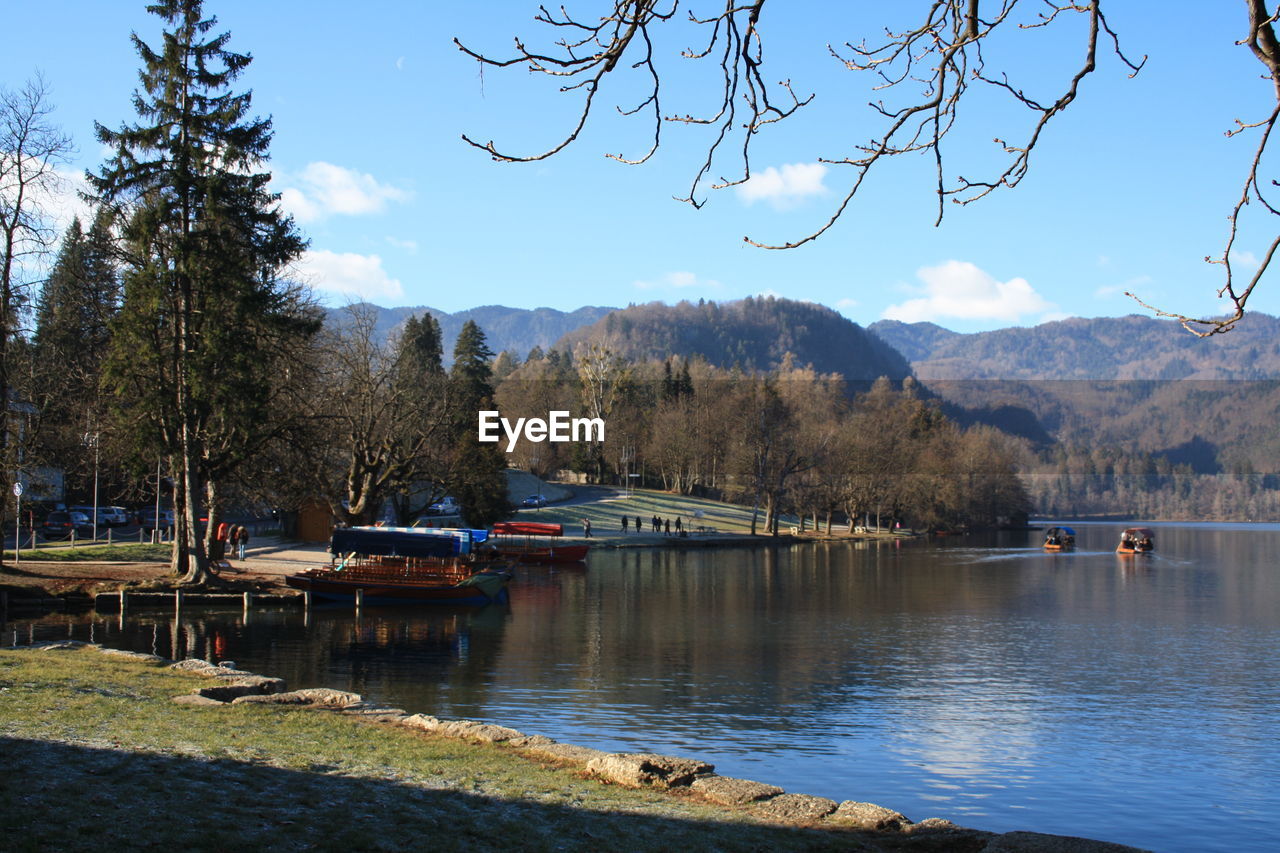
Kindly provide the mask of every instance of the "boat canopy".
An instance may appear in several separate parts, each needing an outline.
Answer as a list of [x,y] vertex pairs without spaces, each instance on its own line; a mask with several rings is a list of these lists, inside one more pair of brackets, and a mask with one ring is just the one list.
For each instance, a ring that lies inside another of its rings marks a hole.
[[1154,533],[1151,529],[1135,527],[1126,529],[1123,531],[1122,536],[1154,539]]
[[384,527],[335,528],[331,539],[330,552],[336,555],[355,554],[375,556],[426,557],[448,557],[470,553],[473,545],[488,539],[488,531],[480,529]]
[[563,536],[563,525],[559,524],[515,521],[517,522],[498,522],[493,525],[493,534],[498,535],[552,536]]
[[1076,534],[1073,528],[1063,526],[1065,527],[1051,527],[1046,532],[1046,536],[1053,536],[1057,535],[1062,536],[1069,536],[1074,537]]

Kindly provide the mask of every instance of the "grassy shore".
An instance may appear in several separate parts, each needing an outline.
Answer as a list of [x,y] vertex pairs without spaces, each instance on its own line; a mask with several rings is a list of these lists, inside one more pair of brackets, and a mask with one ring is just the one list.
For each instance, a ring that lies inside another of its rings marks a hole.
[[[167,562],[172,554],[172,545],[168,543],[155,544],[149,543],[139,543],[107,544],[104,540],[95,544],[70,546],[65,544],[43,544],[37,549],[22,549],[20,559],[25,562]],[[14,560],[14,550],[8,549],[3,552],[6,560]]]
[[208,684],[208,679],[154,665],[116,659],[88,650],[0,650],[0,749],[6,770],[0,777],[0,846],[10,850],[140,849],[271,849],[594,850],[777,850],[884,849],[857,832],[771,826],[743,812],[709,804],[694,796],[605,785],[570,770],[535,762],[496,745],[478,745],[326,712],[255,706],[190,707],[174,705],[170,698]]

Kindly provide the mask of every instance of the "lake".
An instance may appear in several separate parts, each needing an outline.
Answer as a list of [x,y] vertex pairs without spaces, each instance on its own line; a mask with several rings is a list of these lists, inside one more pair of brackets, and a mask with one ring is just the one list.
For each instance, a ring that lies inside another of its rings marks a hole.
[[776,549],[596,551],[585,568],[522,567],[507,606],[479,610],[370,608],[258,609],[248,614],[185,607],[176,623],[171,612],[138,610],[122,622],[114,615],[56,615],[6,626],[3,644],[70,637],[174,657],[233,659],[242,668],[286,678],[292,687],[329,685],[417,712],[485,720],[609,751],[651,751],[707,759],[722,773],[776,784],[790,791],[879,803],[917,820],[935,816],[994,832],[1020,829],[1097,838],[1166,850],[1263,850],[1280,828],[1280,525],[1156,525],[1156,553],[1124,557],[1112,553],[1122,524],[1076,524],[1077,551],[1045,553],[1038,532],[877,544],[815,544]]

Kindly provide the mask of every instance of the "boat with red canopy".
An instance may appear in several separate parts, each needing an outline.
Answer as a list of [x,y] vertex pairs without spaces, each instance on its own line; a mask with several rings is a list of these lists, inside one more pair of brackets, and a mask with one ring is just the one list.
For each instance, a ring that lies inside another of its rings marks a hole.
[[494,523],[487,550],[501,557],[525,563],[578,563],[586,559],[590,546],[586,544],[561,544],[541,540],[564,536],[563,524],[518,521]]
[[1147,553],[1154,550],[1154,532],[1147,528],[1128,528],[1123,531],[1116,552],[1120,554],[1130,554]]

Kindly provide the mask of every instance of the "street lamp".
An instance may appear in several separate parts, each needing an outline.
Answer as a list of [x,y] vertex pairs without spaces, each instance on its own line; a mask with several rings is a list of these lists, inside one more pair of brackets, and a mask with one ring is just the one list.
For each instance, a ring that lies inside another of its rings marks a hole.
[[94,451],[94,479],[93,502],[93,539],[96,543],[98,536],[98,512],[99,490],[99,433],[95,432],[85,433],[83,437],[85,444],[92,447]]

